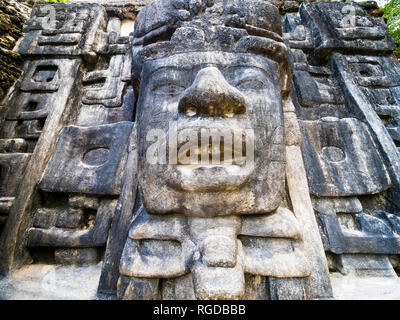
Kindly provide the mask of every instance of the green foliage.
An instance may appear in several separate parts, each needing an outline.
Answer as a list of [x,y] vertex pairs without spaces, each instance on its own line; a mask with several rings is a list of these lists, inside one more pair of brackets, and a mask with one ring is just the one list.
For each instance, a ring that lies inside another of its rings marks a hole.
[[400,0],[392,0],[385,6],[384,11],[385,11],[384,18],[386,18],[390,33],[391,33],[393,37],[396,42],[396,53],[400,55]]

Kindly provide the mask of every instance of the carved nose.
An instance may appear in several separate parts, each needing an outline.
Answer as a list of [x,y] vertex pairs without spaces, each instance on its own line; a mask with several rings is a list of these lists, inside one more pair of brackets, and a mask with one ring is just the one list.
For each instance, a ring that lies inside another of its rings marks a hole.
[[192,85],[185,90],[184,94],[179,103],[179,112],[183,114],[192,115],[218,116],[229,115],[242,114],[246,112],[245,98],[240,91],[230,85],[218,69],[214,67],[207,67],[199,71]]

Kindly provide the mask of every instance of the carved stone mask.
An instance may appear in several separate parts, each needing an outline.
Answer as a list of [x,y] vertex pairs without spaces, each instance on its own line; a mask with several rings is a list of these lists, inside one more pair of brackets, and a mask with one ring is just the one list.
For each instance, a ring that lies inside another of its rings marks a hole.
[[[270,27],[271,21],[280,21],[277,9],[265,3],[252,2],[248,9],[220,3],[194,13],[189,9],[188,14],[191,18],[170,25],[170,20],[155,27],[146,20],[146,10],[154,10],[151,5],[139,13],[136,23],[134,46],[137,79],[140,83],[138,106],[138,153],[143,156],[139,159],[139,180],[144,204],[149,213],[159,214],[176,213],[204,217],[220,215],[266,213],[276,210],[280,204],[284,190],[285,176],[284,154],[285,150],[282,105],[282,93],[287,92],[286,78],[287,52],[283,43],[270,38],[281,38],[274,31],[280,30],[280,26]],[[262,20],[251,21],[249,13],[258,6],[268,11],[269,22],[262,24]],[[229,13],[218,16],[225,22],[216,21],[214,27],[211,19],[213,10],[221,10]],[[243,18],[240,24],[232,23],[232,11]],[[169,41],[159,34],[169,29]],[[160,6],[163,2],[157,1],[153,6]],[[148,39],[154,34],[159,35],[153,40]],[[210,26],[204,23],[209,18]],[[146,37],[146,22],[149,30]],[[232,161],[226,160],[232,154]],[[204,163],[205,157],[210,162]]]

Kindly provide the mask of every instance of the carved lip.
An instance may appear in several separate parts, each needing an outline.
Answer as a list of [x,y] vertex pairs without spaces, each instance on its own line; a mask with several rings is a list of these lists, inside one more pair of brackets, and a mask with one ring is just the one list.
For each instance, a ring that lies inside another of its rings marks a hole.
[[242,166],[234,165],[178,165],[176,166],[170,166],[167,176],[167,181],[168,185],[175,189],[196,192],[230,191],[239,189],[247,183],[252,175],[254,169],[253,165]]

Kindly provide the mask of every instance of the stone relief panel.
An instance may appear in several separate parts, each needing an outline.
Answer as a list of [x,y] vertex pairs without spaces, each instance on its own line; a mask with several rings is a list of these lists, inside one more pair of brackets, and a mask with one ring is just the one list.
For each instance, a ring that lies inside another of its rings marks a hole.
[[[16,175],[27,192],[15,192],[16,202],[12,210],[12,191],[9,187],[1,202],[2,214],[9,210],[14,211],[2,237],[4,262],[1,269],[8,270],[18,263],[24,263],[29,253],[35,263],[44,260],[64,264],[78,264],[97,263],[103,256],[108,232],[118,202],[129,146],[128,142],[133,126],[135,98],[131,84],[131,46],[134,12],[118,7],[108,8],[98,5],[50,4],[36,6],[26,26],[26,35],[17,49],[25,58],[24,76],[6,104],[7,108],[2,129],[10,139],[2,141],[2,147],[9,152],[26,152],[27,169],[19,164],[10,167],[15,161],[11,156],[8,165],[2,166],[2,176],[8,174],[10,182]],[[36,144],[46,122],[45,136]],[[13,247],[7,247],[13,241],[17,241]],[[45,121],[47,117],[51,117],[49,124]],[[36,160],[28,161],[32,155]]]
[[104,7],[93,4],[87,5],[43,4],[34,7],[30,18],[26,24],[24,31],[26,34],[17,49],[21,54],[34,56],[45,55],[58,55],[81,56],[92,61],[96,56],[98,51],[103,44],[102,37],[105,33],[107,16]]
[[398,155],[395,144],[396,130],[395,100],[398,77],[395,73],[399,63],[391,56],[392,40],[381,18],[368,16],[368,12],[356,4],[338,3],[305,3],[300,6],[299,14],[287,14],[284,21],[284,37],[290,42],[294,71],[295,103],[303,138],[302,148],[313,205],[319,223],[321,235],[326,252],[334,254],[330,267],[345,273],[354,272],[358,274],[396,276],[386,254],[399,254],[399,231],[389,220],[398,220],[398,202],[393,200],[398,191],[397,165]]
[[373,109],[382,121],[397,147],[399,145],[400,133],[398,119],[399,111],[400,81],[399,77],[400,67],[398,61],[392,56],[375,57],[369,56],[350,56],[345,58],[348,61],[351,71],[355,78],[355,82],[359,87],[370,103]]
[[[137,129],[138,179],[140,201],[134,221],[130,226],[120,258],[118,281],[116,291],[119,299],[261,299],[308,299],[314,296],[329,296],[329,284],[325,292],[316,293],[312,275],[317,273],[315,265],[325,271],[323,264],[310,263],[310,239],[306,239],[299,214],[292,205],[286,187],[285,155],[287,146],[298,148],[300,131],[289,95],[290,89],[287,48],[283,43],[280,17],[277,9],[267,3],[255,2],[204,3],[192,7],[190,2],[174,3],[167,1],[156,1],[142,10],[136,19],[133,43],[133,81],[138,83]],[[210,128],[226,134],[217,148],[209,146],[209,136],[206,140],[207,161],[220,156],[228,147],[231,154],[246,155],[234,140],[239,136],[240,145],[245,144],[247,149],[253,138],[255,154],[254,164],[225,163],[202,165],[199,161],[204,150],[202,131]],[[150,162],[146,155],[154,142],[147,138],[155,128],[166,133],[159,142],[161,149],[168,146],[165,160]],[[180,140],[186,131],[192,134],[195,144],[191,148],[187,139]],[[254,129],[254,137],[241,134]],[[170,149],[176,136],[176,151]],[[103,268],[103,274],[111,272],[110,268]],[[285,126],[290,132],[285,140]],[[316,231],[317,246],[320,240]]]
[[[126,161],[127,145],[132,127],[132,123],[126,122],[116,124],[91,127],[81,127],[69,126],[62,131],[54,153],[44,173],[40,186],[42,193],[41,201],[34,215],[33,226],[28,233],[28,245],[35,248],[40,247],[47,247],[62,248],[55,251],[56,262],[62,263],[64,258],[68,261],[73,259],[65,254],[66,248],[70,248],[78,257],[88,254],[88,248],[104,247],[120,191],[122,172]],[[99,260],[89,260],[85,262],[97,262]],[[60,257],[60,249],[63,253]],[[95,257],[100,257],[98,253]]]
[[5,102],[6,106],[0,132],[1,191],[0,196],[2,223],[3,227],[7,217],[17,195],[24,173],[46,124],[47,117],[53,112],[53,108],[57,107],[62,109],[67,105],[72,89],[72,84],[68,84],[60,88],[61,78],[75,77],[81,61],[63,59],[57,60],[45,59],[38,61],[27,61],[24,66],[23,78],[15,87],[14,91],[7,96]]
[[325,57],[334,51],[338,51],[351,53],[358,52],[362,54],[368,52],[375,54],[384,53],[391,54],[394,48],[394,43],[382,18],[368,16],[368,12],[357,4],[339,3],[323,3],[305,3],[299,7],[300,16],[313,35],[314,50],[313,55],[317,58],[321,58]]
[[98,292],[119,299],[316,299],[332,297],[325,248],[331,269],[365,275],[396,276],[388,257],[399,254],[400,225],[398,197],[400,190],[400,163],[397,107],[399,103],[399,64],[391,55],[393,42],[381,18],[373,17],[359,5],[344,3],[305,3],[291,7],[289,2],[282,4],[254,1],[177,1],[157,0],[140,10],[116,2],[111,5],[57,4],[36,6],[26,27],[26,35],[17,48],[26,60],[23,76],[5,100],[0,127],[0,227],[5,225],[0,241],[0,272],[5,273],[32,261],[82,265],[103,262]]

